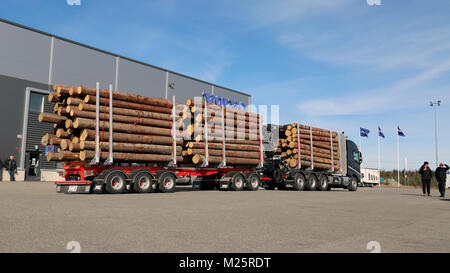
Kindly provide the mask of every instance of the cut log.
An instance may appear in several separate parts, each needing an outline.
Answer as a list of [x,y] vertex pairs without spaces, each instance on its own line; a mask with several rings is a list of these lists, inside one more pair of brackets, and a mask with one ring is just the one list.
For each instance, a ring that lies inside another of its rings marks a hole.
[[[144,111],[155,112],[171,114],[172,112],[172,108],[157,106],[142,104],[124,101],[117,100],[113,100],[113,108],[115,107],[131,109]],[[96,102],[96,96],[86,95],[84,102],[90,104],[95,104]],[[100,98],[100,105],[107,106],[109,105],[109,99],[105,98]]]
[[38,121],[41,122],[54,123],[58,123],[67,120],[67,117],[63,116],[60,116],[56,114],[46,113],[40,113],[38,117]]
[[[140,153],[170,154],[172,154],[172,146],[166,145],[139,144],[131,143],[125,143],[113,142],[113,151]],[[81,141],[80,146],[81,150],[95,150],[95,141]],[[101,149],[106,151],[109,150],[109,142],[101,142],[100,145]],[[182,146],[176,146],[177,155],[181,154]]]
[[[113,137],[114,141],[128,143],[136,143],[153,144],[172,145],[172,138],[167,136],[143,135],[123,133],[113,133]],[[80,139],[83,141],[90,140],[90,141],[95,140],[95,130],[85,129],[80,135]],[[109,132],[100,132],[100,138],[104,141],[109,141]],[[177,145],[182,145],[183,140],[177,137]]]
[[[119,92],[115,91],[112,96],[114,100],[117,100],[142,104],[162,107],[166,108],[170,108],[173,106],[172,101],[166,99],[160,98],[147,97],[139,95],[132,94]],[[92,88],[80,86],[72,93],[79,95],[89,95],[96,96],[96,88]],[[109,90],[100,90],[99,96],[105,98],[109,98]]]
[[[169,120],[164,120],[148,118],[143,118],[120,115],[115,114],[113,117],[113,122],[119,122],[131,124],[136,124],[152,126],[167,128],[171,128],[173,122]],[[77,109],[72,109],[70,113],[70,117],[78,117],[92,119],[96,118],[96,112],[81,111]],[[105,120],[109,121],[109,114],[104,113],[99,115],[100,120]],[[177,124],[178,127],[182,125],[180,120]]]
[[[169,162],[173,159],[171,155],[151,154],[127,153],[114,152],[113,155],[115,161],[128,162]],[[80,152],[80,160],[84,161],[93,159],[95,155],[95,151],[89,151],[85,150]],[[101,152],[101,160],[106,160],[109,156],[109,152]],[[183,161],[183,157],[177,155],[177,161]]]
[[[235,144],[229,144],[227,143],[225,147],[227,151],[228,150],[235,150],[254,151],[258,151],[259,153],[260,147],[261,146],[257,145],[253,145]],[[203,149],[205,144],[204,142],[188,142],[187,144],[187,148],[190,148]],[[208,147],[211,149],[222,149],[222,144],[216,143],[208,143]]]
[[[227,157],[227,164],[234,165],[258,165],[261,161],[258,159],[238,158],[234,157]],[[192,158],[192,162],[197,165],[202,163],[206,160],[204,156],[204,155],[199,154],[195,154]],[[209,156],[209,163],[221,163],[222,161],[222,157]]]
[[[144,118],[150,118],[164,120],[173,120],[172,114],[170,113],[165,113],[151,112],[131,109],[121,108],[115,107],[113,104],[113,114],[114,114],[137,117]],[[81,103],[83,104],[78,105],[78,109],[81,111],[86,111],[95,112],[96,110],[96,106],[91,104]],[[105,106],[100,106],[99,111],[102,113],[109,113],[109,107]]]
[[[225,152],[227,158],[229,157],[250,158],[259,159],[260,157],[260,153],[258,152],[240,151],[226,150],[226,154]],[[187,154],[189,155],[200,154],[205,155],[205,150],[203,149],[198,149],[188,148],[187,150]],[[214,149],[208,149],[208,151],[209,155],[216,156],[222,156],[222,150]]]

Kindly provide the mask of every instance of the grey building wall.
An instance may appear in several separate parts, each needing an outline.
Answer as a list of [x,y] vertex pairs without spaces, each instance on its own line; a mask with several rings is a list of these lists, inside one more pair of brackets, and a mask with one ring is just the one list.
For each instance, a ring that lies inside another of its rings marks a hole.
[[42,83],[47,83],[49,70],[51,38],[47,36],[6,23],[0,22],[0,75],[5,75]]

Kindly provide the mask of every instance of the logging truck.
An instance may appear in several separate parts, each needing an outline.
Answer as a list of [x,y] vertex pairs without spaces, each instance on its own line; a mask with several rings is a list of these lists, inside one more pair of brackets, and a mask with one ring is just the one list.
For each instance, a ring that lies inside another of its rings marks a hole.
[[[145,97],[112,91],[112,86],[107,90],[100,90],[98,83],[96,88],[54,85],[55,92],[49,95],[49,100],[55,103],[55,114],[41,113],[38,121],[54,123],[54,130],[42,137],[42,145],[57,145],[60,151],[47,154],[47,161],[64,161],[64,170],[60,174],[65,181],[55,182],[57,193],[104,193],[117,194],[129,192],[145,193],[158,192],[174,192],[178,184],[191,184],[194,189],[205,190],[216,189],[237,191],[246,190],[255,191],[262,187],[268,190],[313,190],[326,191],[332,188],[343,188],[355,192],[361,179],[360,168],[362,156],[355,143],[347,139],[346,134],[294,123],[285,126],[263,125],[260,115],[224,105],[212,105],[206,100],[197,101],[189,100],[184,104],[176,103],[174,98],[170,100]],[[184,128],[180,133],[180,126]]]

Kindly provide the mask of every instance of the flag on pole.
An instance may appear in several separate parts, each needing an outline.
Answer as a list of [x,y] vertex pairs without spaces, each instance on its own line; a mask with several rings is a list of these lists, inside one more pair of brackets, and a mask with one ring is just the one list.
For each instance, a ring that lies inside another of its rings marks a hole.
[[405,135],[402,131],[398,125],[397,128],[398,136],[405,137]]
[[385,136],[380,127],[378,127],[378,132],[380,137],[385,138]]
[[367,139],[370,132],[370,130],[360,127],[360,136],[363,137],[367,137]]

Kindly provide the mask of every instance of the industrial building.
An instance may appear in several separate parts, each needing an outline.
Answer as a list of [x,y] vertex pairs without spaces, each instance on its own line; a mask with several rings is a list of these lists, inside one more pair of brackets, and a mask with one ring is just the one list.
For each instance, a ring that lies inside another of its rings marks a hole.
[[[57,178],[57,172],[62,166],[54,162],[47,162],[45,158],[46,147],[41,146],[41,139],[45,132],[49,131],[51,125],[39,123],[37,118],[40,112],[53,112],[53,104],[47,101],[46,96],[52,91],[52,84],[79,85],[95,87],[96,82],[100,82],[101,88],[107,89],[111,83],[115,90],[153,97],[170,98],[175,97],[177,102],[185,102],[187,98],[202,96],[203,93],[208,93],[244,106],[251,103],[251,95],[220,86],[148,64],[50,34],[5,20],[0,18],[0,35],[2,41],[0,45],[0,91],[2,95],[0,102],[0,123],[2,127],[0,137],[0,159],[4,162],[11,154],[16,157],[18,168],[18,174],[15,180],[38,180],[51,181]],[[2,180],[8,180],[9,176],[4,171]]]

